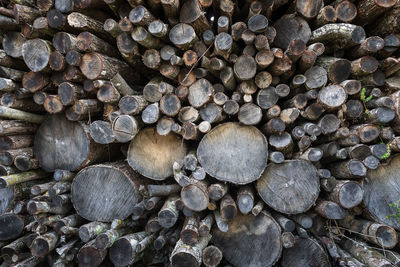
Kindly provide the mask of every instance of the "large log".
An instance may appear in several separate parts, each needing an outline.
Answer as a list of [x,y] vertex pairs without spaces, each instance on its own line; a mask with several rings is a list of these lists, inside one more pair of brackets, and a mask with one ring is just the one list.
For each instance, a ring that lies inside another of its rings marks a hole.
[[272,208],[280,212],[288,214],[295,214],[307,211],[315,202],[319,193],[319,178],[317,170],[310,162],[302,160],[289,160],[279,164],[269,164],[260,178],[257,182],[257,190],[262,199]]
[[7,213],[0,215],[0,241],[9,240],[11,240],[17,238],[23,231],[26,222],[26,218],[22,217],[22,216],[11,213]]
[[100,160],[108,158],[106,147],[100,145],[91,140],[89,126],[82,122],[72,122],[66,119],[65,115],[57,115],[49,116],[43,124],[39,128],[35,136],[34,151],[36,157],[39,161],[40,167],[47,171],[53,171],[57,169],[69,170],[72,171],[81,169],[86,166]]
[[[281,230],[279,226],[273,218],[265,212],[263,212],[257,216],[249,215],[239,215],[229,222],[229,231],[225,233],[214,227],[212,242],[221,249],[225,258],[231,263],[238,267],[245,266],[272,266],[279,258],[281,253],[282,247],[280,236],[281,234]],[[257,249],[253,248],[262,248],[262,253]]]
[[400,198],[400,186],[398,172],[398,165],[400,162],[400,156],[394,156],[386,165],[378,167],[377,169],[368,171],[368,175],[362,182],[364,190],[364,204],[370,216],[376,221],[393,227],[398,230],[400,229],[400,222],[392,215],[396,213],[396,208],[389,205],[392,204],[396,204]]
[[282,262],[282,266],[286,267],[317,266],[331,266],[328,254],[325,252],[324,247],[320,244],[313,238],[305,238],[297,237],[295,241],[295,245],[293,247],[285,249],[283,253]]
[[128,155],[128,162],[130,166],[144,176],[154,180],[164,180],[173,174],[172,166],[175,161],[182,162],[187,151],[186,144],[178,136],[173,133],[170,133],[164,136],[158,134],[155,128],[146,128],[142,130],[134,137],[129,146]]
[[93,221],[97,221],[110,222],[114,219],[126,219],[132,213],[134,205],[142,200],[142,196],[139,192],[139,186],[144,184],[144,179],[130,168],[126,163],[116,163],[112,164],[103,164],[91,166],[84,169],[79,172],[74,179],[71,190],[72,192],[72,201],[78,214],[84,218]]
[[236,123],[224,123],[214,128],[207,134],[201,140],[197,150],[197,155],[199,162],[208,174],[217,179],[222,181],[226,181],[237,184],[246,184],[255,181],[260,177],[266,166],[268,155],[268,144],[264,135],[253,126],[242,126]]

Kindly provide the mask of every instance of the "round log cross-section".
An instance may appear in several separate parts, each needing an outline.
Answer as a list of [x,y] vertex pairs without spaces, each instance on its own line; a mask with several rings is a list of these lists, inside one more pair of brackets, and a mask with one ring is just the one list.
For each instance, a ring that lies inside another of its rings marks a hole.
[[106,152],[106,147],[95,143],[90,139],[89,126],[81,122],[74,122],[67,120],[63,114],[50,116],[48,117],[39,128],[36,134],[34,144],[34,154],[39,161],[39,165],[46,171],[52,171],[59,169],[73,171],[83,168],[87,165],[103,158],[108,155]]
[[236,184],[247,184],[259,179],[267,164],[268,152],[268,144],[264,135],[256,128],[252,126],[243,126],[237,123],[232,123],[228,122],[217,126],[204,136],[199,145],[197,151],[198,160],[207,173],[218,180],[230,182]]
[[14,187],[12,186],[1,189],[0,190],[0,214],[2,214],[6,212],[10,208],[12,208],[12,206],[14,198]]
[[317,198],[319,193],[319,178],[317,170],[310,162],[302,160],[289,160],[279,164],[270,164],[266,169],[257,183],[257,190],[262,199],[272,208],[280,212],[287,214],[295,214],[305,212],[313,205]]
[[45,41],[40,39],[33,39],[25,42],[22,46],[22,55],[25,62],[30,69],[35,72],[38,72],[44,69],[48,64],[50,56],[51,50],[50,44]]
[[0,241],[14,239],[18,237],[22,232],[25,224],[23,219],[21,216],[14,214],[11,213],[8,213],[0,215]]
[[272,266],[280,257],[282,246],[280,237],[281,233],[280,227],[274,219],[268,215],[261,213],[257,216],[249,215],[237,215],[229,224],[229,232],[221,232],[217,227],[214,228],[212,242],[222,251],[225,258],[235,266],[242,267],[246,266],[261,267]]
[[181,162],[186,154],[187,150],[186,144],[176,135],[170,132],[168,135],[162,136],[157,133],[156,129],[152,128],[147,128],[140,131],[133,139],[130,144],[127,158],[130,166],[144,176],[154,180],[164,180],[173,175],[173,171],[172,166],[175,161]]
[[110,222],[114,219],[126,219],[133,211],[134,206],[142,200],[138,190],[140,185],[144,183],[145,179],[135,172],[125,163],[116,163],[112,164],[103,164],[90,166],[80,171],[76,176],[72,185],[72,202],[78,214],[87,220],[94,221]]
[[282,267],[291,267],[314,266],[324,266],[328,267],[331,266],[329,259],[329,257],[322,246],[318,242],[311,238],[296,238],[295,244],[292,248],[285,249],[282,259]]
[[383,224],[386,224],[393,227],[398,230],[400,230],[400,223],[395,216],[389,216],[396,213],[396,207],[392,207],[388,204],[396,204],[400,198],[400,176],[399,172],[400,156],[394,156],[388,165],[379,167],[375,170],[368,171],[367,177],[363,180],[364,196],[364,203],[370,215],[377,221]]

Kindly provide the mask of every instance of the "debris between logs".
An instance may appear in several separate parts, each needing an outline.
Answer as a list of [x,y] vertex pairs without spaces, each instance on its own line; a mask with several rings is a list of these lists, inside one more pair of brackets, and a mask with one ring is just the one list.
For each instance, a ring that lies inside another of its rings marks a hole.
[[400,72],[400,2],[395,0],[276,0],[272,1],[192,0],[3,0],[0,12],[0,266],[183,266],[187,267],[246,266],[400,266],[399,238],[400,224]]

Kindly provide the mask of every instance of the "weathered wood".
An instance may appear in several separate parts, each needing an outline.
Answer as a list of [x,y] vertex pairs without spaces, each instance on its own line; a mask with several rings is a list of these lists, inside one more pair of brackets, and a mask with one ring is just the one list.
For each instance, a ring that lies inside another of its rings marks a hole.
[[[2,241],[7,240],[11,240],[16,238],[22,233],[26,222],[24,217],[10,213],[0,214],[0,224],[1,228],[0,233],[0,240]],[[2,253],[4,256],[4,253],[2,249]]]
[[221,261],[223,257],[223,255],[221,251],[218,247],[210,245],[210,246],[207,247],[203,249],[202,260],[203,260],[203,264],[208,267],[213,267],[218,266]]
[[[303,19],[299,17],[297,17],[293,14],[289,15],[285,15],[278,19],[273,26],[276,30],[277,33],[273,43],[278,47],[283,49],[287,49],[291,41],[295,39],[299,39],[306,43],[309,41],[311,35],[311,31],[309,26],[307,22]],[[302,29],[298,31],[291,29]]]
[[349,60],[332,57],[322,56],[324,57],[319,57],[316,61],[316,65],[319,66],[323,67],[326,71],[328,75],[329,80],[334,83],[340,83],[347,79],[351,73],[351,65]]
[[[95,162],[105,156],[102,152],[104,148],[95,145],[91,140],[89,134],[89,127],[83,124],[71,122],[65,119],[63,115],[55,115],[48,118],[45,123],[41,125],[35,137],[35,147],[34,145],[35,154],[39,161],[40,165],[44,170],[51,171],[56,169],[73,170],[81,169],[88,164]],[[76,137],[69,135],[73,132]],[[50,146],[48,144],[57,144]]]
[[[265,138],[259,131],[252,127],[246,126],[240,126],[234,123],[226,123],[212,129],[201,141],[197,151],[197,155],[200,163],[208,174],[222,181],[228,181],[239,184],[245,184],[258,179],[265,166],[267,159],[267,142]],[[223,154],[234,149],[238,149],[242,151],[244,149],[249,150],[249,153],[242,153],[229,152],[237,155],[236,159],[232,158],[228,158]],[[243,142],[250,139],[245,138],[248,133],[252,135],[251,143]],[[231,142],[241,144],[240,147],[237,145],[233,146]],[[247,172],[249,165],[253,166]],[[239,141],[234,141],[237,137]],[[252,159],[250,164],[249,158]],[[218,157],[218,161],[214,160]],[[219,162],[216,166],[216,162]],[[238,175],[240,173],[243,175]]]
[[311,43],[320,42],[326,44],[338,39],[342,40],[341,41],[340,48],[347,48],[361,43],[365,39],[366,35],[364,30],[362,27],[351,24],[345,23],[337,23],[335,24],[327,24],[315,30],[311,33],[310,40]]
[[123,236],[118,239],[114,243],[110,250],[110,259],[113,264],[117,266],[127,266],[136,262],[141,258],[140,254],[136,253],[136,248],[139,242],[149,235],[148,233],[144,232],[135,233]]
[[394,207],[391,207],[383,203],[397,203],[397,193],[396,189],[398,185],[395,179],[397,178],[396,167],[400,157],[396,156],[391,159],[387,166],[381,166],[374,170],[369,171],[368,174],[369,178],[364,179],[362,184],[364,189],[364,203],[370,215],[378,222],[394,227],[395,229],[399,229],[400,224],[398,222],[394,217],[388,215],[394,214]]
[[162,227],[166,228],[170,228],[174,226],[178,219],[179,213],[179,211],[176,206],[176,200],[179,198],[175,196],[170,196],[165,202],[164,204],[158,213],[159,223]]
[[375,250],[371,248],[365,243],[359,240],[357,240],[345,239],[347,240],[342,242],[342,247],[356,258],[369,267],[376,266],[393,266],[382,254]]
[[371,1],[373,2],[362,0],[364,1],[359,1],[357,5],[357,11],[358,9],[356,20],[357,24],[364,25],[372,22],[381,14],[395,5],[396,1],[391,0],[387,1],[378,0],[376,1]]
[[86,54],[82,57],[82,62],[80,68],[83,74],[89,79],[111,79],[117,72],[124,78],[128,81],[138,80],[140,79],[135,79],[138,77],[137,74],[133,74],[130,67],[124,62],[117,59],[113,58],[94,52]]
[[330,85],[326,87],[325,87],[319,91],[318,96],[318,100],[323,107],[329,110],[341,108],[339,107],[343,104],[344,104],[347,99],[347,95],[345,91],[342,86],[336,85]]
[[[163,180],[172,175],[172,165],[174,161],[182,161],[187,149],[185,143],[182,143],[181,139],[172,133],[165,136],[157,135],[155,128],[146,128],[138,133],[132,141],[129,147],[128,156],[128,162],[131,167],[143,175],[151,179],[158,180]],[[156,150],[156,154],[152,152]],[[154,163],[157,163],[155,167]]]
[[[319,180],[317,171],[311,163],[301,160],[292,160],[279,164],[270,164],[257,182],[257,191],[265,202],[271,207],[280,212],[291,214],[301,213],[309,209],[314,203],[318,196],[319,190]],[[281,187],[284,183],[294,185],[290,187]],[[288,200],[292,200],[289,203]],[[301,198],[299,197],[301,193]]]
[[207,209],[208,204],[209,202],[209,198],[207,188],[207,184],[205,181],[201,181],[193,180],[190,184],[184,187],[183,188],[181,192],[181,199],[186,207],[191,210],[194,211],[201,211]]
[[[97,165],[83,169],[76,177],[72,185],[72,201],[78,214],[87,219],[99,221],[111,221],[114,219],[125,219],[130,215],[135,204],[141,201],[141,196],[139,193],[139,185],[143,184],[143,181],[137,173],[133,172],[127,164],[115,164],[113,165]],[[97,200],[96,196],[104,196],[108,195],[106,203]],[[110,179],[114,179],[114,183],[105,183]],[[87,175],[97,179],[86,179]],[[128,192],[115,195],[115,192],[117,192]],[[102,192],[100,195],[97,193]]]
[[295,241],[295,245],[294,246],[283,251],[282,260],[282,266],[288,267],[291,266],[301,266],[312,263],[318,266],[331,266],[329,258],[322,245],[319,244],[315,239],[309,238],[303,238],[297,237]]
[[[252,215],[237,215],[229,224],[230,231],[225,233],[214,227],[212,242],[220,248],[227,260],[236,266],[249,266],[249,264],[253,266],[272,266],[280,257],[282,246],[280,238],[281,232],[279,225],[275,221],[274,219],[265,213],[261,213],[256,217]],[[253,246],[265,248],[265,253],[259,253],[255,250],[249,250],[249,246]]]
[[102,250],[96,247],[95,244],[95,240],[92,240],[80,248],[78,254],[77,253],[77,258],[79,265],[84,266],[100,266],[102,262],[105,258],[107,254],[107,250]]

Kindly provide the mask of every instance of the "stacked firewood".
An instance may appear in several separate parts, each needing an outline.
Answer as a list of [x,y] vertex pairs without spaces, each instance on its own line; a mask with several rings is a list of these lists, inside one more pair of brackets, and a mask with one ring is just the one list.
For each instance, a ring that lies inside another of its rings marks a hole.
[[397,231],[400,227],[400,156],[395,155],[400,149],[400,4],[398,0],[265,0],[146,0],[3,0],[0,9],[0,118],[0,266],[208,266],[400,266]]

